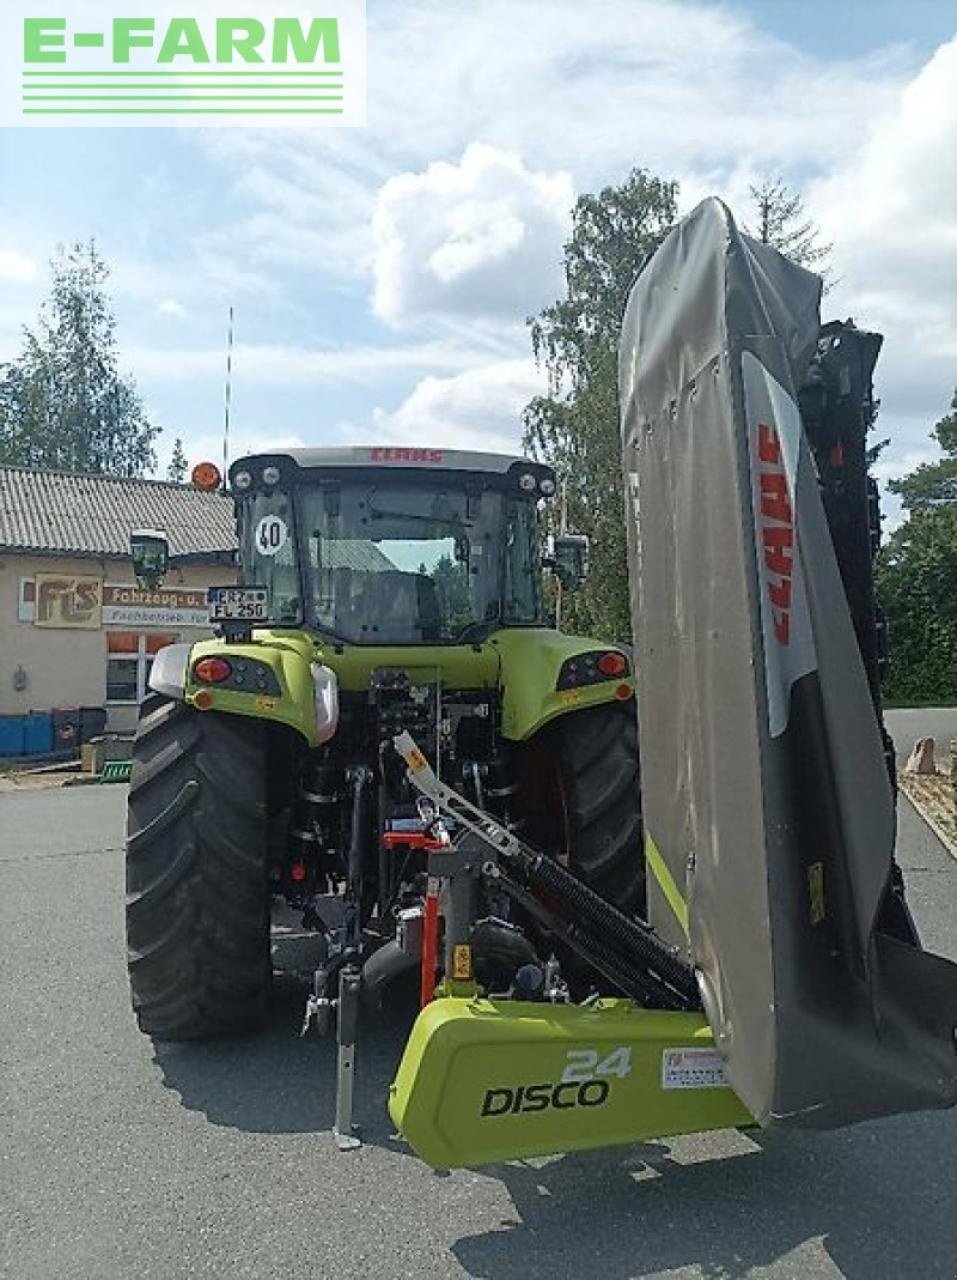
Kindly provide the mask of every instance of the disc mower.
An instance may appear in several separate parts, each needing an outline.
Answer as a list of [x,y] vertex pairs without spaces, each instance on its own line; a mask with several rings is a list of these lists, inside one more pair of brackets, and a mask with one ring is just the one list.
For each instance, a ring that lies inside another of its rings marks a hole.
[[271,923],[292,918],[314,954],[301,1030],[327,1032],[339,1044],[335,1132],[341,1148],[358,1144],[352,1113],[359,1022],[413,985],[421,1006],[388,1097],[394,1125],[425,1161],[444,1169],[710,1129],[780,1122],[822,1126],[957,1101],[957,967],[922,950],[894,855],[895,757],[881,717],[880,675],[886,649],[871,567],[880,532],[875,490],[865,464],[879,336],[819,319],[820,280],[740,232],[720,201],[706,201],[672,232],[633,286],[619,356],[634,648],[565,635],[544,625],[541,569],[572,591],[585,574],[586,540],[559,534],[543,556],[540,511],[556,495],[555,473],[530,459],[417,448],[299,449],[242,458],[228,472],[237,515],[240,581],[208,592],[216,638],[159,652],[137,732],[129,802],[127,925],[132,1002],[142,1031],[161,1040],[212,1036],[257,1026],[267,1011],[272,974]]

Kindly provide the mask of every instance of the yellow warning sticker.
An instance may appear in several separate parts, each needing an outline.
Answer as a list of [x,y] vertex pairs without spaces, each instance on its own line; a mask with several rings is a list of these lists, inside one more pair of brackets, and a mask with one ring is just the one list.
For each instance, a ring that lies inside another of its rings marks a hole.
[[566,689],[558,692],[558,698],[561,703],[565,705],[573,705],[579,703],[581,699],[581,691],[578,689]]
[[453,979],[458,980],[470,980],[472,976],[472,965],[471,946],[467,944],[459,944],[454,947],[453,954]]
[[816,862],[808,867],[808,879],[810,910],[810,921],[813,927],[823,922],[826,917],[826,909],[824,875],[823,862]]
[[414,772],[422,771],[428,767],[427,761],[423,754],[417,748],[413,748],[406,758],[409,769]]
[[255,704],[257,710],[263,712],[270,712],[274,710],[276,705],[276,701],[272,699],[261,697],[257,697]]

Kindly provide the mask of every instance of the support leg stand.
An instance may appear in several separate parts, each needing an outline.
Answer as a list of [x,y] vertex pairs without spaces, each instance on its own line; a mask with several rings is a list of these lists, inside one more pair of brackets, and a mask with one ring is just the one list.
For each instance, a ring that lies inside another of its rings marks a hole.
[[356,1135],[353,1117],[356,1047],[361,972],[354,964],[348,964],[340,970],[338,1006],[336,1111],[334,1131],[337,1147],[341,1150],[354,1149],[362,1144]]

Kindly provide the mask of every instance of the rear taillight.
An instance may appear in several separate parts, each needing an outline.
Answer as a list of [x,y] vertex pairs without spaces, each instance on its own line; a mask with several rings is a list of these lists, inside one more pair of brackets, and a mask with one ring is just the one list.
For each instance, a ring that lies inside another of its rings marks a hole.
[[197,661],[193,668],[194,680],[206,684],[219,684],[229,679],[232,673],[231,664],[225,659],[218,657],[206,657]]
[[611,650],[600,650],[573,655],[563,663],[556,684],[557,690],[563,690],[592,685],[607,681],[630,677],[631,671],[629,659],[619,651]]
[[608,651],[599,657],[596,664],[600,673],[607,678],[613,678],[621,675],[627,671],[628,665],[626,658],[620,653],[613,651]]

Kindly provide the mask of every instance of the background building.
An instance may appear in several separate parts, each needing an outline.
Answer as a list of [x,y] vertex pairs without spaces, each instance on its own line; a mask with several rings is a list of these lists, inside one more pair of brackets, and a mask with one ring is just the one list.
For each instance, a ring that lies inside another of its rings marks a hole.
[[[222,493],[155,481],[0,467],[0,716],[22,716],[29,712],[88,710],[87,722],[97,722],[93,709],[105,711],[108,731],[131,732],[155,652],[166,644],[211,634],[206,617],[205,587],[235,581],[233,505]],[[129,554],[129,534],[134,527],[164,530],[170,541],[171,568],[161,589],[150,592],[136,586]],[[60,714],[61,738],[72,736],[61,727],[73,721]]]

